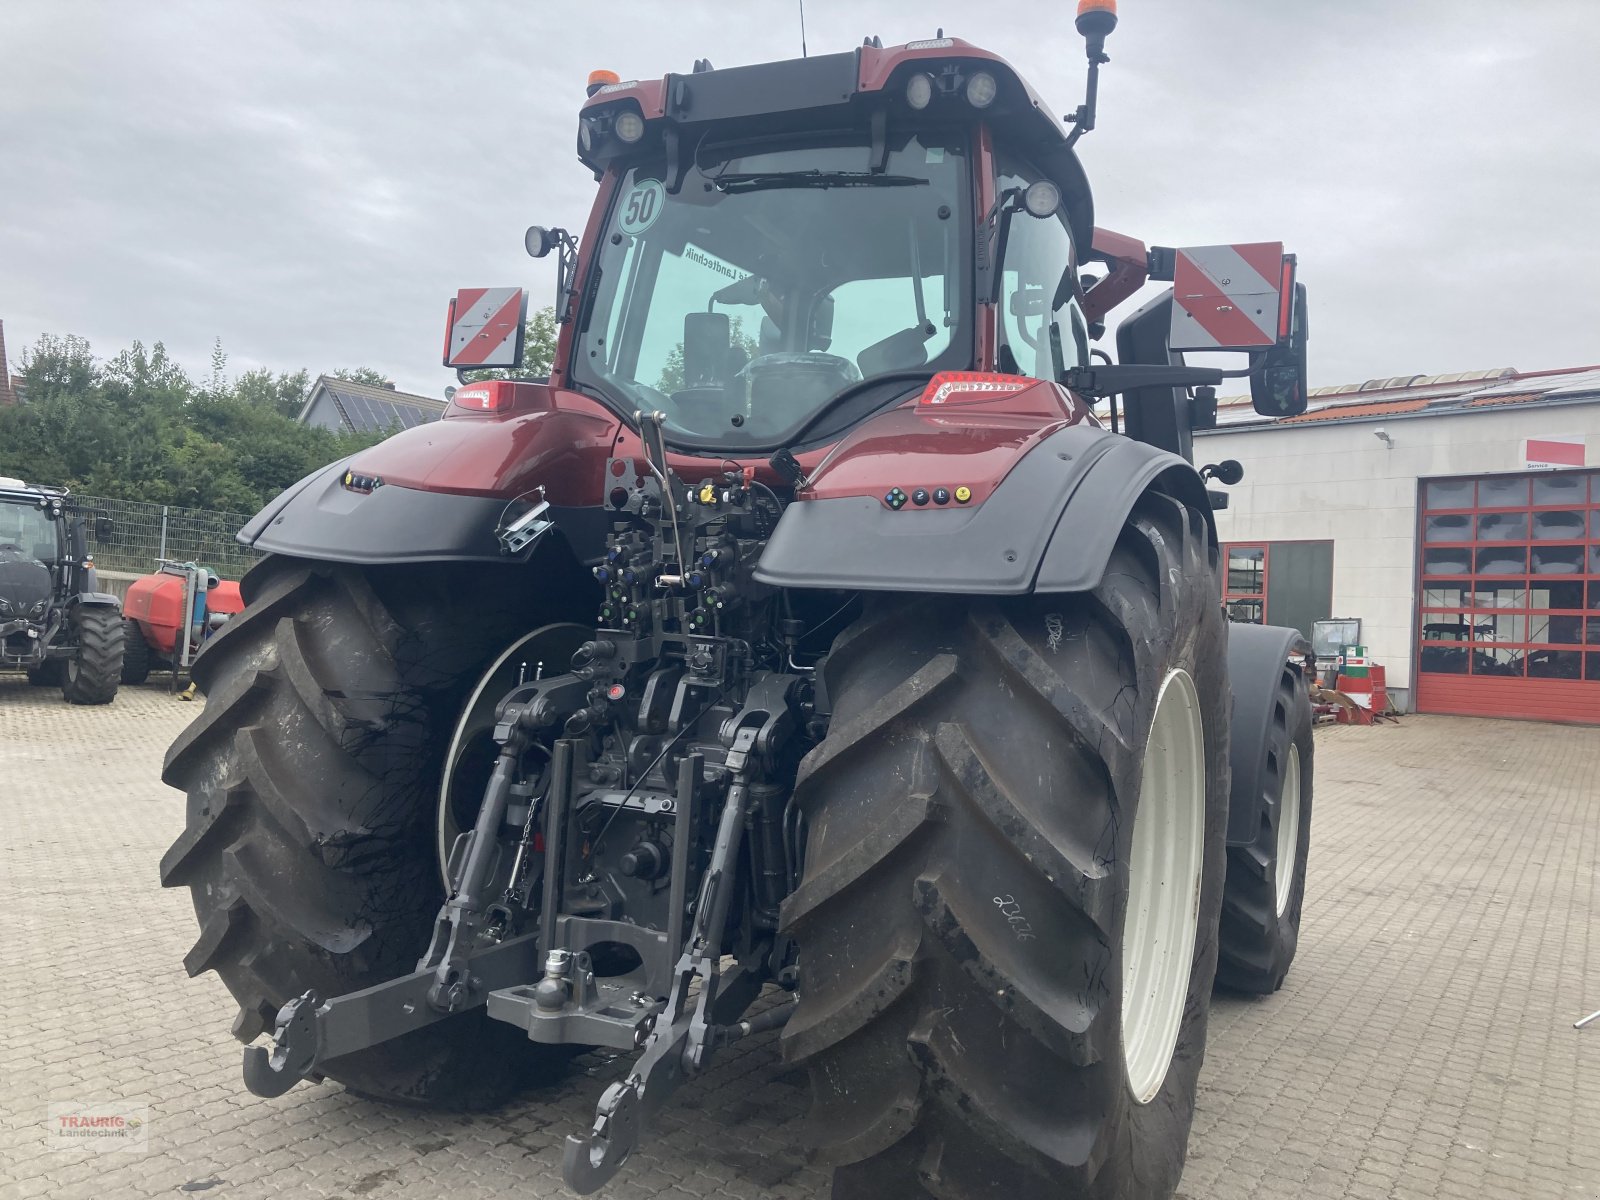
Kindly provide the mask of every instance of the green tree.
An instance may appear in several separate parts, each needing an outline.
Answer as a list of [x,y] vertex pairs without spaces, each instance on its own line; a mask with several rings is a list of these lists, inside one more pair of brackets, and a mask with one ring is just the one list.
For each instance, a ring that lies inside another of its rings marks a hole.
[[226,373],[227,356],[222,346],[221,338],[217,337],[214,342],[211,358],[211,371],[208,386],[208,393],[214,395],[221,395],[227,386]]
[[523,362],[519,368],[493,368],[465,372],[467,382],[495,379],[542,381],[549,376],[554,361],[559,332],[553,305],[534,311],[525,325]]
[[62,337],[46,334],[40,337],[33,348],[24,348],[21,359],[22,376],[27,379],[31,399],[37,399],[62,392],[81,395],[94,383],[96,369],[89,342],[84,338],[74,335]]
[[296,420],[309,397],[311,382],[308,371],[275,374],[267,368],[259,368],[240,375],[233,383],[233,395],[246,404],[268,410]]
[[341,368],[331,372],[331,376],[338,379],[379,387],[394,387],[394,382],[380,372],[368,367],[359,367],[355,368]]
[[104,363],[96,362],[84,338],[44,337],[21,358],[28,402],[0,410],[0,473],[98,495],[234,511],[253,511],[305,474],[382,439],[302,426],[296,420],[310,384],[307,372],[276,374],[261,368],[230,382],[225,376],[226,357],[219,343],[213,351],[211,375],[202,386],[189,378],[159,342],[148,348],[137,342]]

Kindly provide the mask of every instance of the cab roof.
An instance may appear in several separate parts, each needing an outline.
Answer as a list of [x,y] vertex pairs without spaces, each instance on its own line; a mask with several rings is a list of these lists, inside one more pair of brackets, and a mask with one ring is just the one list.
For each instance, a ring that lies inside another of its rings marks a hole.
[[[600,178],[608,167],[646,157],[690,161],[700,140],[715,127],[731,136],[780,136],[811,131],[866,130],[878,137],[891,121],[896,127],[987,121],[1001,142],[1027,155],[1061,186],[1081,246],[1092,242],[1093,213],[1089,185],[1062,125],[1035,90],[999,55],[958,38],[940,37],[886,48],[869,42],[846,52],[716,70],[702,59],[689,74],[670,73],[659,79],[622,81],[596,86],[579,112],[578,157]],[[972,106],[957,83],[982,70],[997,82],[992,101],[980,108]],[[923,73],[937,81],[932,104],[914,109],[905,96],[909,80]],[[623,132],[638,134],[629,141],[619,135],[618,116],[635,112],[644,123],[624,122]]]

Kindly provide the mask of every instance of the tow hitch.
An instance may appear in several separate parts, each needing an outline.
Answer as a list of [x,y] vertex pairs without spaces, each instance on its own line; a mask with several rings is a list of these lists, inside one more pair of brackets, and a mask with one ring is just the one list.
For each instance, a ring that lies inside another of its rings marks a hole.
[[[724,979],[721,969],[721,947],[733,890],[733,875],[744,830],[749,794],[746,772],[751,753],[764,729],[748,725],[738,731],[726,763],[734,777],[722,809],[712,856],[703,883],[688,946],[676,966],[668,1004],[648,1037],[641,1058],[625,1080],[611,1085],[601,1098],[592,1130],[586,1137],[568,1135],[562,1169],[567,1186],[581,1194],[590,1194],[613,1178],[637,1145],[646,1120],[657,1113],[686,1077],[703,1069],[713,1048],[748,1034],[781,1026],[793,1012],[792,1002],[768,1011],[748,1022],[732,1024],[761,991],[761,978],[741,968]],[[697,977],[701,984],[698,997],[691,1002],[690,990]]]
[[[266,1098],[281,1095],[327,1062],[486,1003],[489,1016],[519,1026],[535,1041],[643,1048],[628,1078],[606,1089],[589,1135],[568,1137],[562,1165],[567,1185],[580,1194],[591,1193],[613,1178],[638,1144],[645,1125],[687,1078],[705,1069],[716,1047],[783,1025],[795,1009],[791,1001],[741,1021],[785,951],[769,942],[752,961],[725,972],[723,963],[747,827],[759,821],[758,768],[792,729],[788,677],[764,672],[753,680],[744,704],[724,727],[726,758],[715,773],[722,794],[715,835],[694,904],[683,904],[694,816],[704,802],[716,799],[699,752],[680,760],[675,794],[652,801],[674,821],[674,912],[694,914],[685,931],[681,914],[665,932],[631,926],[626,922],[558,913],[576,775],[584,763],[583,742],[564,738],[554,742],[542,810],[547,866],[538,926],[508,937],[526,906],[517,863],[504,896],[491,904],[495,838],[516,785],[519,760],[556,697],[573,692],[569,676],[523,685],[501,708],[495,735],[501,746],[473,829],[459,847],[450,896],[439,912],[430,949],[411,974],[325,1001],[312,990],[286,1003],[277,1014],[272,1049],[254,1046],[244,1049],[243,1076],[249,1091]],[[647,956],[660,990],[646,993],[594,975],[589,953],[562,945],[627,937]],[[522,841],[531,844],[538,807],[531,809]],[[684,947],[670,971],[665,956],[672,946]]]
[[[323,1001],[311,990],[285,1004],[277,1014],[272,1051],[258,1045],[243,1048],[244,1083],[253,1094],[269,1098],[284,1094],[300,1080],[315,1075],[320,1063],[398,1037],[452,1015],[430,1004],[429,993],[435,982],[433,968],[424,968],[372,987]],[[513,938],[472,955],[470,985],[479,1005],[488,992],[528,980],[538,975],[538,934],[534,932]]]

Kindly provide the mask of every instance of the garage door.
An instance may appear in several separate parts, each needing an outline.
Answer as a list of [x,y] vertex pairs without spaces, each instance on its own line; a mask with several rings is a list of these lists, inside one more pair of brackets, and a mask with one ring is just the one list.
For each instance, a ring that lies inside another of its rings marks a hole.
[[1424,481],[1419,519],[1419,602],[1416,707],[1421,711],[1600,723],[1600,472],[1542,472]]

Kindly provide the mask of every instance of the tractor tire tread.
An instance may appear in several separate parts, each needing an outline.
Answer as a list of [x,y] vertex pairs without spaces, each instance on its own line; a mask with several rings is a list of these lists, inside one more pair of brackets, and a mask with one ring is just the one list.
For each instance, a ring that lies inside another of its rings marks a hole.
[[101,705],[113,702],[120,683],[125,645],[123,621],[119,610],[112,607],[80,605],[70,618],[76,642],[76,657],[70,661],[61,684],[64,698],[75,705]]
[[[1310,702],[1306,684],[1298,668],[1286,664],[1277,684],[1263,788],[1262,816],[1255,840],[1228,848],[1227,873],[1219,930],[1218,987],[1242,994],[1269,995],[1281,989],[1297,950],[1304,896],[1311,823],[1314,748]],[[1278,857],[1277,831],[1287,749],[1291,743],[1299,750],[1301,792],[1300,821],[1287,908],[1280,914],[1277,909],[1276,872]]]
[[[278,1007],[310,988],[327,998],[414,970],[442,898],[432,843],[433,792],[443,745],[428,738],[449,723],[453,692],[438,689],[440,666],[431,662],[424,686],[397,665],[396,646],[409,641],[419,663],[440,652],[391,615],[360,568],[269,559],[246,578],[248,606],[205,644],[192,674],[207,707],[168,751],[162,778],[189,795],[188,826],[161,861],[162,884],[190,886],[201,934],[184,961],[191,975],[215,969],[239,1005],[233,1033],[247,1041],[269,1030]],[[560,1060],[480,1008],[319,1066],[321,1073],[364,1097],[459,1110],[492,1109],[521,1087],[559,1074]],[[465,675],[499,631],[461,622]]]
[[[1104,1167],[1128,1136],[1107,1113],[1109,1095],[1124,1112],[1112,930],[1118,928],[1118,788],[1128,786],[1153,703],[1149,674],[1180,628],[1192,629],[1198,670],[1217,697],[1225,686],[1224,628],[1204,518],[1165,496],[1143,498],[1121,535],[1103,583],[1093,594],[996,600],[887,597],[838,638],[824,669],[835,709],[827,738],[803,760],[795,794],[810,833],[803,881],[782,908],[782,926],[801,946],[801,1004],[781,1037],[785,1060],[806,1065],[814,1085],[810,1135],[822,1160],[836,1165],[834,1198],[974,1200],[1000,1195],[1022,1200],[1141,1195]],[[1226,790],[1226,729],[1208,733],[1207,904],[1190,996],[1210,994]],[[1204,1032],[1203,1004],[1187,1018],[1200,1041],[1173,1060],[1190,1107]],[[1179,1136],[1150,1172],[1176,1185],[1188,1115]]]

